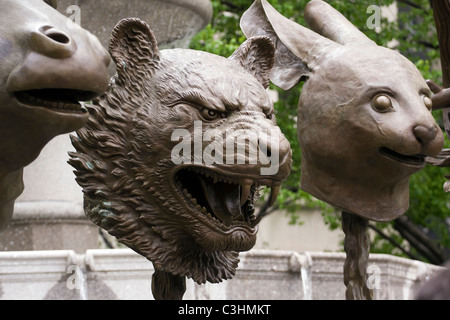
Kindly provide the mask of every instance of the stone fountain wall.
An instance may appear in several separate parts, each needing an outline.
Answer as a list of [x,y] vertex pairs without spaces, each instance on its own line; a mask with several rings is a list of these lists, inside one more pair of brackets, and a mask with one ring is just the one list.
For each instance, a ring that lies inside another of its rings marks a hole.
[[[152,263],[129,249],[97,249],[78,254],[71,250],[34,251],[18,252],[0,252],[0,299],[9,300],[24,299],[43,300],[47,299],[84,300],[151,300],[151,277],[153,272]],[[198,285],[188,280],[184,300],[345,300],[345,287],[343,283],[343,265],[345,258],[345,253],[306,252],[259,250],[254,250],[240,255],[240,263],[236,275],[233,279],[217,284]],[[416,290],[436,272],[443,268],[420,262],[387,255],[374,254],[370,256],[368,285],[372,286],[375,300],[409,300],[414,298]]]

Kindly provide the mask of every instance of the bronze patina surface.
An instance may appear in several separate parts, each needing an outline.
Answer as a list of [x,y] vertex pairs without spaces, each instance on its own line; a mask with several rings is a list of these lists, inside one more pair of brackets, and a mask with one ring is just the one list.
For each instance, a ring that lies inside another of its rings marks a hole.
[[431,113],[432,103],[432,94],[427,84],[413,63],[397,52],[377,45],[364,35],[341,14],[324,1],[312,0],[307,5],[303,14],[311,29],[304,27],[281,15],[266,0],[257,0],[242,17],[241,26],[246,36],[266,35],[276,43],[276,63],[271,75],[272,82],[284,89],[289,89],[301,80],[305,81],[298,107],[298,138],[302,153],[302,164],[301,187],[309,193],[343,210],[377,221],[390,221],[403,214],[409,208],[409,177],[425,167],[427,156],[436,156],[442,149],[444,140],[442,131],[436,123]]
[[110,62],[110,56],[94,36],[74,23],[50,6],[55,1],[29,0],[0,0],[0,23],[0,203],[0,228],[4,227],[13,214],[14,201],[22,192],[24,187],[22,178],[23,168],[35,160],[44,146],[55,136],[76,130],[87,122],[88,114],[78,101],[89,100],[105,91],[109,80],[107,68]]
[[303,11],[310,28],[304,27],[281,15],[265,0],[256,0],[241,18],[241,28],[247,37],[266,35],[275,43],[276,49],[275,65],[270,76],[271,81],[283,89],[289,89],[301,81],[305,81],[300,97],[297,121],[299,143],[302,153],[301,176],[301,188],[316,197],[342,210],[342,226],[346,236],[344,246],[347,256],[344,268],[344,278],[347,299],[372,299],[372,294],[367,285],[366,271],[369,257],[370,243],[367,232],[368,220],[389,221],[401,216],[409,207],[409,177],[425,167],[427,157],[437,156],[443,148],[444,136],[431,113],[433,103],[431,90],[414,64],[396,51],[379,46],[368,38],[333,7],[321,0],[311,0]]
[[[218,282],[232,277],[238,264],[238,253],[252,248],[255,243],[259,220],[255,215],[254,202],[261,186],[271,187],[271,199],[275,200],[282,182],[289,174],[291,166],[291,152],[289,143],[276,125],[273,106],[265,89],[269,83],[269,73],[273,63],[274,46],[267,37],[258,37],[247,40],[229,59],[204,52],[185,49],[159,50],[153,34],[148,25],[139,19],[129,18],[121,21],[115,28],[111,36],[110,53],[117,66],[117,75],[113,78],[107,93],[88,106],[91,116],[87,125],[78,131],[72,142],[78,152],[72,153],[70,163],[76,168],[77,182],[83,187],[86,214],[90,219],[126,245],[151,261],[156,270],[153,276],[153,294],[156,299],[182,298],[185,290],[185,277],[192,278],[196,283]],[[271,166],[251,150],[260,148],[263,143],[266,147],[267,154],[277,166],[273,172],[263,172]],[[247,146],[238,138],[246,135],[249,137]],[[205,158],[206,153],[212,155],[212,159]],[[186,143],[180,148],[181,139]]]

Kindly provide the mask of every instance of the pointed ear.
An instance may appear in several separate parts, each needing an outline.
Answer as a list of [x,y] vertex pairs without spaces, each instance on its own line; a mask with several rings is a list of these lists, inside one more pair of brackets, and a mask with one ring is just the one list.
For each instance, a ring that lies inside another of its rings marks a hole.
[[156,39],[148,24],[137,18],[127,18],[120,21],[115,27],[112,33],[110,41],[109,51],[112,58],[115,63],[119,79],[130,73],[136,74],[136,72],[142,75],[152,75],[159,62],[159,51]]
[[312,0],[306,5],[304,15],[305,13],[305,19],[311,29],[325,37],[343,45],[353,43],[376,44],[358,29],[339,12],[327,3],[321,0]]
[[269,75],[274,63],[275,48],[271,40],[268,37],[260,36],[258,37],[253,37],[244,42],[229,58],[229,59],[237,62],[245,69],[249,72],[267,89],[271,81]]
[[294,86],[310,73],[314,66],[314,61],[319,53],[329,50],[337,44],[306,28],[283,16],[278,12],[265,0],[255,0],[251,7],[244,13],[241,19],[240,24],[242,31],[248,38],[257,35],[264,35],[269,37],[274,43],[276,48],[275,59],[275,64],[270,78],[273,83],[283,89],[288,90]]

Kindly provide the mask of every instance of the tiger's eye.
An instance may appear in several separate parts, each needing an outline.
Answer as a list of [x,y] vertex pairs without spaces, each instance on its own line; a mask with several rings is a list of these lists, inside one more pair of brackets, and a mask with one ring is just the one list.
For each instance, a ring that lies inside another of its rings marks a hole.
[[201,111],[201,113],[204,119],[207,120],[214,120],[218,118],[219,117],[219,113],[218,112],[207,108],[203,108]]
[[424,100],[425,105],[427,108],[427,109],[431,111],[432,109],[433,104],[432,99],[427,96],[424,96],[423,100]]
[[208,112],[208,116],[212,118],[218,117],[217,116],[217,112],[212,110],[209,110]]
[[372,106],[377,112],[385,112],[389,111],[392,107],[392,103],[391,99],[387,95],[381,94],[380,94],[373,99]]
[[228,117],[228,114],[225,112],[221,112],[214,110],[206,108],[203,108],[200,112],[202,117],[206,120],[209,121],[211,121],[219,119],[223,119]]

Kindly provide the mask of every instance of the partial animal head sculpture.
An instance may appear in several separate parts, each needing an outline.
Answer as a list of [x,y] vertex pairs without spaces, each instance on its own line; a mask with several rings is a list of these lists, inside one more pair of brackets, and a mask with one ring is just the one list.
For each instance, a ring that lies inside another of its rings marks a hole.
[[88,106],[91,116],[87,125],[78,131],[78,137],[72,137],[77,152],[71,154],[70,162],[76,169],[77,182],[83,187],[86,214],[89,218],[124,244],[152,261],[156,269],[175,276],[191,278],[198,283],[217,282],[233,277],[238,263],[238,252],[251,249],[255,243],[259,220],[255,216],[254,202],[261,186],[271,187],[272,199],[276,198],[281,183],[289,174],[291,166],[291,152],[289,143],[276,125],[272,103],[265,89],[269,83],[269,73],[273,62],[274,46],[267,37],[259,37],[248,40],[228,59],[205,52],[185,49],[159,50],[153,34],[148,25],[139,19],[129,18],[121,21],[114,29],[110,43],[110,53],[117,66],[117,72],[106,94]]
[[22,169],[35,160],[44,146],[55,136],[73,131],[84,125],[88,119],[88,113],[78,101],[89,100],[107,90],[109,79],[107,68],[110,62],[109,54],[95,37],[50,6],[51,1],[33,0],[0,0],[1,9],[0,16],[0,75],[1,79],[0,98],[0,228],[5,226],[12,214],[14,201],[23,192]]
[[301,186],[307,192],[343,210],[372,220],[385,221],[394,219],[405,212],[409,206],[409,177],[426,166],[426,157],[438,155],[443,146],[443,133],[435,122],[431,112],[432,105],[431,92],[417,68],[407,59],[395,51],[376,45],[353,25],[341,14],[324,1],[312,0],[307,4],[304,14],[310,30],[281,15],[265,0],[256,0],[241,19],[241,28],[247,37],[262,35],[268,36],[276,45],[276,61],[270,77],[272,82],[284,89],[289,89],[301,81],[305,81],[298,107],[298,138],[302,153],[302,165]]

